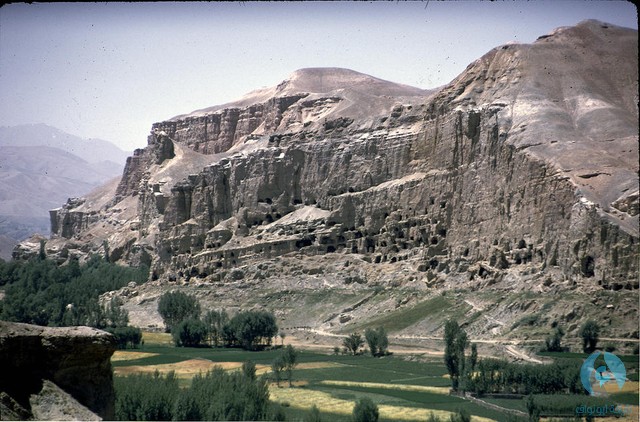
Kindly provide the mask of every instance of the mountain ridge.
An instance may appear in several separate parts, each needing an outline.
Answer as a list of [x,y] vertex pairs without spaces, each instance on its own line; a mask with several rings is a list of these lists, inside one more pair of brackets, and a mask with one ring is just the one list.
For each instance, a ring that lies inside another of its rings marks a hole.
[[293,72],[284,80],[276,86],[254,90],[244,95],[238,100],[193,111],[193,112],[176,116],[169,119],[171,121],[197,116],[222,110],[226,108],[243,107],[265,101],[273,97],[280,97],[299,93],[320,94],[327,94],[340,89],[354,89],[371,91],[372,85],[376,88],[372,94],[376,96],[388,95],[399,96],[427,96],[435,90],[423,89],[385,80],[346,68],[330,67],[300,68]]
[[120,165],[125,161],[127,157],[131,152],[122,150],[111,142],[95,138],[84,139],[43,123],[11,126],[0,126],[0,146],[46,146],[60,149],[77,156],[88,162],[92,163],[102,161],[110,161]]
[[[112,261],[151,265],[150,281],[137,299],[123,297],[132,319],[142,326],[160,326],[155,304],[161,291],[176,287],[197,295],[210,307],[274,309],[285,327],[308,326],[321,331],[344,334],[383,314],[400,316],[409,307],[454,291],[447,313],[431,314],[395,332],[400,336],[440,334],[447,315],[464,315],[469,333],[477,337],[503,335],[519,338],[542,335],[516,323],[523,317],[536,316],[541,324],[567,322],[567,332],[577,336],[579,319],[593,317],[608,321],[612,336],[637,336],[638,265],[638,128],[637,109],[629,99],[637,85],[637,31],[588,20],[574,27],[559,29],[531,44],[506,44],[489,51],[448,84],[434,93],[391,96],[322,82],[316,73],[345,73],[349,80],[372,77],[338,70],[306,70],[279,84],[282,95],[265,98],[266,90],[250,101],[152,124],[147,146],[130,157],[114,197],[92,207],[85,201],[71,202],[51,214],[55,234],[47,244],[47,254],[82,258],[109,245]],[[25,241],[15,253],[19,257],[37,253],[38,243]],[[483,307],[482,318],[468,314],[465,298]],[[316,301],[318,291],[326,295],[326,300]],[[327,92],[294,92],[306,88]]]

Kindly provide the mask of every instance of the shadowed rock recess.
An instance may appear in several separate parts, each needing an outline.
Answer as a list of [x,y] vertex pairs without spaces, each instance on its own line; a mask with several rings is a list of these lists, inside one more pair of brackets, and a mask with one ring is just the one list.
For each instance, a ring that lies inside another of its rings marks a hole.
[[[128,158],[121,182],[51,212],[53,236],[47,244],[47,253],[60,259],[103,252],[107,244],[112,261],[149,264],[159,287],[173,282],[197,285],[220,299],[241,297],[242,288],[300,291],[371,288],[428,292],[437,289],[498,289],[558,295],[564,291],[635,291],[638,287],[638,76],[637,31],[587,20],[574,27],[560,28],[530,44],[507,44],[489,51],[444,88],[428,91],[389,82],[346,69],[320,68],[298,70],[276,87],[252,92],[236,102],[198,111],[153,124],[147,147]],[[305,323],[335,329],[350,318],[326,312]],[[38,253],[38,242],[25,242],[14,252],[17,257]],[[296,314],[284,305],[281,318]],[[637,300],[631,309],[637,317]]]
[[110,358],[115,350],[115,341],[110,334],[96,329],[84,327],[53,328],[0,321],[0,365],[2,372],[0,379],[0,415],[2,420],[22,420],[26,419],[45,420],[97,420],[101,417],[110,421],[114,418],[115,397],[113,388]]

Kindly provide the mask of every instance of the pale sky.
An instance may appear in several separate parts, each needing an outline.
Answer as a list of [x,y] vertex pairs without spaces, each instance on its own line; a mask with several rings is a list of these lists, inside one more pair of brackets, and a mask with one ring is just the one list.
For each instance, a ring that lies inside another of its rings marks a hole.
[[596,19],[617,25],[637,29],[637,9],[630,1],[435,1],[427,2],[378,2],[92,3],[11,4],[0,7],[0,127],[42,122],[81,137],[106,139],[127,150],[144,146],[152,123],[194,110],[235,100],[253,89],[276,85],[297,69],[308,67],[344,67],[384,79],[422,88],[433,88],[450,82],[472,62],[493,48],[511,41],[528,43],[560,26],[574,25],[585,19]]

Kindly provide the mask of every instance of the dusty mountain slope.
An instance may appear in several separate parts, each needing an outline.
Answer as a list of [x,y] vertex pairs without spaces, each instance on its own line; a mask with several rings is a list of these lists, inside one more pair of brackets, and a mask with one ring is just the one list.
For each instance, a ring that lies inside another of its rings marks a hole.
[[[237,107],[244,107],[263,102],[275,97],[285,97],[303,93],[329,95],[333,93],[338,93],[342,96],[366,96],[371,99],[380,98],[401,97],[427,96],[433,90],[425,90],[380,79],[348,69],[338,68],[304,68],[294,72],[285,80],[276,86],[253,91],[247,94],[240,100],[195,111],[189,114],[177,116],[170,120],[176,120],[203,115],[228,108]],[[365,104],[356,104],[361,107]]]
[[0,213],[0,235],[5,235],[11,245],[8,250],[0,252],[0,257],[10,260],[12,247],[20,241],[36,233],[47,235],[50,231],[49,210],[58,206],[70,197],[83,195],[122,172],[122,166],[111,162],[89,163],[78,157],[60,149],[42,146],[1,146],[0,151]]
[[84,140],[49,126],[40,124],[8,127],[0,127],[0,232],[11,245],[8,251],[4,247],[0,248],[0,258],[10,259],[13,246],[35,233],[48,235],[50,227],[48,210],[57,207],[68,198],[87,194],[92,189],[121,174],[127,153],[119,149],[109,142],[100,140]]
[[187,144],[191,149],[208,154],[227,151],[234,146],[238,147],[261,136],[276,133],[306,133],[321,130],[325,127],[344,127],[354,124],[352,130],[359,128],[366,130],[375,124],[375,119],[389,114],[394,106],[404,103],[419,103],[433,91],[416,88],[383,80],[347,69],[333,68],[309,68],[298,70],[277,86],[251,92],[238,101],[212,107],[175,117],[153,127],[167,133],[180,143]]
[[638,196],[638,155],[637,139],[638,131],[637,32],[596,21],[586,21],[575,27],[559,28],[548,35],[542,36],[532,45],[505,45],[492,51],[468,67],[466,71],[441,92],[435,102],[463,109],[491,105],[497,108],[504,104],[505,121],[510,126],[502,128],[501,136],[507,137],[508,143],[550,164],[580,187],[580,194],[597,205],[619,224],[624,225],[637,235],[638,219],[621,221],[615,204]]
[[[561,323],[575,336],[582,318],[596,318],[605,323],[610,336],[638,336],[638,186],[637,31],[587,20],[575,27],[561,28],[529,45],[506,45],[494,49],[469,66],[460,76],[434,94],[345,70],[326,68],[300,70],[276,87],[252,93],[240,101],[154,123],[147,147],[130,157],[115,196],[101,208],[71,203],[51,214],[56,236],[47,245],[49,254],[65,257],[99,251],[107,240],[114,260],[152,264],[152,280],[135,295],[122,291],[133,319],[142,325],[159,325],[155,300],[164,291],[178,287],[197,294],[208,307],[260,307],[274,310],[285,327],[307,327],[337,333],[383,323],[397,336],[438,335],[447,316],[461,319],[473,336],[546,336],[550,323]],[[16,255],[37,253],[37,242],[25,242]]]

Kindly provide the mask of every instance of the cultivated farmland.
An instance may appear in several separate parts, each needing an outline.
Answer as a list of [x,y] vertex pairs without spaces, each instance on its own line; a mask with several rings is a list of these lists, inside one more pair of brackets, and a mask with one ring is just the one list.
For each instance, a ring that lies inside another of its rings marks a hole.
[[[299,356],[299,362],[293,373],[293,388],[283,381],[278,388],[275,382],[269,383],[270,400],[280,404],[284,410],[288,420],[300,420],[315,404],[325,420],[350,420],[354,404],[359,398],[368,397],[379,406],[381,420],[392,421],[425,420],[432,413],[446,421],[452,414],[463,408],[472,415],[473,421],[502,420],[518,420],[526,414],[525,399],[507,399],[487,398],[480,402],[449,395],[450,380],[441,357],[425,355],[413,356],[389,356],[378,358],[362,355],[355,356],[331,355],[302,350]],[[250,360],[256,364],[256,373],[272,379],[271,363],[280,353],[279,349],[251,352],[238,349],[194,348],[172,347],[169,334],[155,333],[144,333],[145,344],[140,349],[133,351],[119,351],[113,356],[114,376],[124,376],[135,373],[152,373],[158,370],[162,375],[173,371],[183,387],[189,386],[191,378],[198,373],[210,370],[217,366],[229,371],[240,369],[243,362]],[[535,397],[541,403],[562,402],[564,411],[577,404],[586,403],[587,396],[574,395],[555,398]],[[637,382],[630,380],[624,391],[614,396],[619,404],[637,404]],[[582,361],[581,354],[559,354],[547,357],[571,359],[579,366]],[[627,365],[633,371],[637,370],[637,365],[628,359]]]

